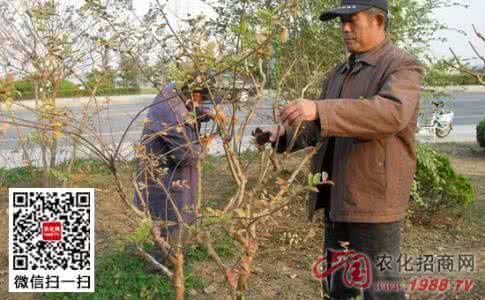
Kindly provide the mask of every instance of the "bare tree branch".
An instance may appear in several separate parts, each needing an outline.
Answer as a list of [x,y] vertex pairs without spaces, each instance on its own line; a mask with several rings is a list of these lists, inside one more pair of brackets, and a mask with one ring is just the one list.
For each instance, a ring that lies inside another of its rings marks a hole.
[[157,260],[147,253],[145,251],[138,243],[136,246],[138,251],[137,252],[143,259],[149,263],[157,270],[163,273],[169,277],[169,279],[173,279],[174,275],[168,268],[157,261]]
[[485,36],[479,32],[478,31],[475,26],[476,25],[472,25],[475,33],[477,36],[479,38],[483,41],[485,42]]
[[451,52],[454,58],[455,64],[447,63],[449,66],[461,72],[472,76],[476,78],[481,85],[485,85],[485,81],[480,74],[476,72],[469,69],[470,68],[465,67],[452,48],[450,48],[450,52]]

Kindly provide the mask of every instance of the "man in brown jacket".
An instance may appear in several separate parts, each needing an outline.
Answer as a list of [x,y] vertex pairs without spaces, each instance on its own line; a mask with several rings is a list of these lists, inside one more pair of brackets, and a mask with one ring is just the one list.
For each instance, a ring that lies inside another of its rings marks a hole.
[[[282,110],[281,117],[282,125],[272,130],[271,140],[278,151],[293,151],[310,146],[322,144],[312,161],[312,173],[327,171],[335,185],[319,187],[319,193],[310,194],[307,205],[307,217],[312,220],[316,209],[325,208],[325,251],[327,259],[327,268],[331,266],[332,255],[336,256],[336,251],[342,251],[342,242],[349,242],[348,247],[357,253],[365,254],[370,262],[372,279],[369,286],[351,285],[363,277],[360,273],[346,273],[355,281],[344,280],[343,269],[339,269],[324,280],[332,299],[347,299],[357,296],[363,288],[365,299],[404,299],[404,291],[381,291],[378,284],[399,283],[398,263],[400,252],[400,223],[405,216],[416,166],[415,134],[421,89],[420,84],[424,71],[414,57],[393,45],[385,33],[388,6],[386,0],[344,0],[341,7],[324,13],[321,17],[322,22],[339,16],[346,48],[350,54],[349,61],[334,68],[323,83],[320,100],[297,99]],[[379,256],[392,257],[392,264],[386,264],[385,270],[377,268]],[[291,141],[296,134],[296,143]],[[295,146],[289,150],[290,142]]]

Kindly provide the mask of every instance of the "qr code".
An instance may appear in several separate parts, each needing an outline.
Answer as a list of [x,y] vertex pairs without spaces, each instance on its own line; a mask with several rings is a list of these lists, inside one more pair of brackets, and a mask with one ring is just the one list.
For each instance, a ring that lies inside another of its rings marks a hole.
[[94,214],[94,189],[23,189],[9,189],[9,292],[94,292],[94,227],[95,223]]

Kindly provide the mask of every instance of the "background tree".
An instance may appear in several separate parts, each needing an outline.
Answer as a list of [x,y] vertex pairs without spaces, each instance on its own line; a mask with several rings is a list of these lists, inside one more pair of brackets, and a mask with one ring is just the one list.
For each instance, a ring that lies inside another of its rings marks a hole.
[[132,58],[125,54],[126,55],[121,55],[120,62],[118,70],[120,79],[121,79],[119,84],[123,87],[128,88],[136,88],[136,89],[140,88],[140,82],[141,73],[135,65],[140,64],[132,59]]
[[44,170],[44,186],[48,186],[50,170],[56,165],[58,141],[62,136],[59,129],[66,125],[62,116],[67,115],[67,111],[57,107],[56,101],[63,83],[70,76],[74,76],[83,71],[87,63],[97,59],[92,56],[93,50],[92,44],[85,39],[85,33],[95,27],[86,19],[82,19],[77,13],[75,6],[67,1],[38,0],[36,1],[0,1],[0,43],[3,50],[0,56],[1,63],[8,72],[19,78],[29,78],[33,83],[33,89],[37,121],[32,124],[55,129],[51,131],[38,129],[30,133],[28,137],[20,137],[20,141],[26,154],[25,146],[28,141],[39,146],[41,150],[42,163]]
[[[287,94],[284,98],[293,98],[301,96],[295,91],[300,91],[311,82],[310,78],[321,77],[336,64],[345,60],[346,54],[340,32],[339,20],[323,23],[319,19],[320,14],[325,10],[340,4],[340,1],[333,0],[311,1],[303,0],[301,1],[288,1],[288,5],[293,11],[289,14],[280,16],[279,20],[287,26],[288,30],[277,39],[272,46],[272,54],[266,62],[267,77],[276,79],[272,82],[272,88],[284,77],[282,83]],[[390,38],[399,46],[407,50],[416,56],[426,65],[432,60],[428,52],[430,42],[439,38],[434,33],[447,28],[433,17],[433,13],[439,8],[457,5],[444,1],[406,1],[390,0],[389,23],[387,30]],[[238,25],[241,19],[242,29],[253,28],[258,14],[264,14],[264,9],[270,9],[278,6],[280,2],[272,0],[236,1],[230,0],[212,0],[212,4],[217,16],[212,22],[214,32],[230,37],[225,39],[228,47],[237,48],[237,45],[244,42],[244,38],[240,38],[240,29]],[[309,96],[318,97],[320,86],[314,83],[306,90]],[[292,73],[284,75],[283,69],[287,70],[291,66]],[[282,43],[282,39],[288,42]],[[228,32],[227,28],[233,29]]]

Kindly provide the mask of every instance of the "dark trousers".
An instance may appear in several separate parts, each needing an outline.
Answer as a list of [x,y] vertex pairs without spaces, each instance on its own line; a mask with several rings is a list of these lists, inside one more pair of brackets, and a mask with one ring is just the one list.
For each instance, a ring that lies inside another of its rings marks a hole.
[[[345,250],[341,242],[348,242],[347,248],[352,251],[359,254],[365,254],[370,264],[370,286],[367,288],[357,288],[352,284],[349,288],[344,280],[344,267],[340,268],[328,277],[323,279],[322,283],[326,286],[331,298],[336,300],[349,299],[359,296],[363,290],[364,300],[385,299],[400,300],[405,298],[404,290],[397,287],[400,280],[398,265],[398,261],[400,253],[400,226],[401,222],[372,224],[366,223],[343,223],[331,222],[327,216],[325,225],[324,254],[327,258],[327,268],[331,266],[332,256],[338,254],[335,252]],[[351,267],[347,273],[347,283],[353,279],[357,278],[364,279],[365,273],[360,274],[355,266],[359,266],[353,263],[352,259],[349,259]],[[360,257],[360,271],[364,269],[362,256],[353,257],[355,258]],[[383,288],[387,283],[387,287],[391,283],[392,288]]]

